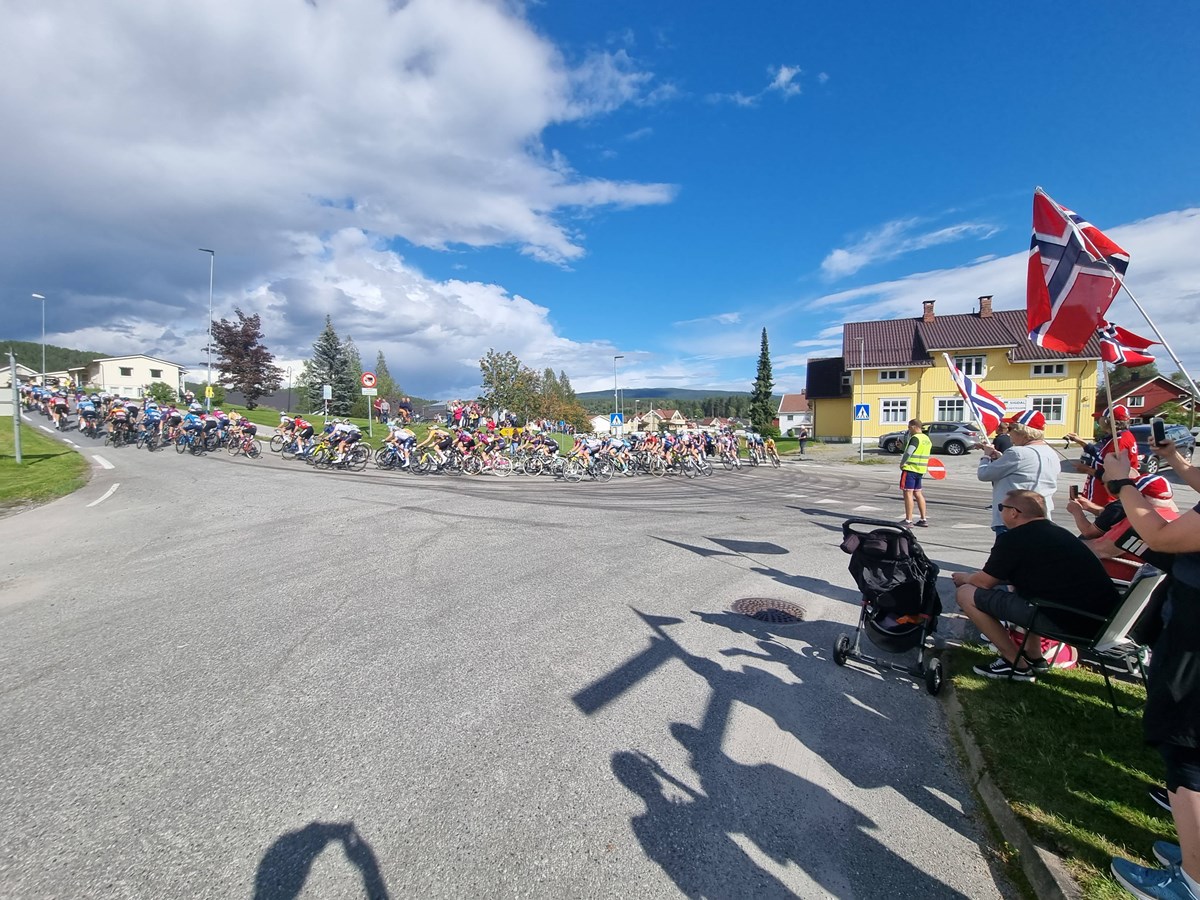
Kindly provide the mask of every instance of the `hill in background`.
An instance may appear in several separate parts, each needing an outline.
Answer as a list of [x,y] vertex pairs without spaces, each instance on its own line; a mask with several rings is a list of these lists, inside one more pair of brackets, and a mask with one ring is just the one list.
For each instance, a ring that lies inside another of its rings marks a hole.
[[[660,388],[631,388],[621,390],[621,394],[628,400],[638,399],[687,400],[702,400],[708,397],[750,397],[749,391],[700,390],[672,387],[662,387]],[[577,393],[578,398],[582,401],[601,399],[606,397],[611,400],[614,392],[601,390]]]
[[[93,360],[110,356],[111,354],[104,352],[71,349],[47,344],[45,348],[46,371],[62,371],[70,368],[85,366]],[[17,362],[40,373],[42,364],[42,346],[39,342],[19,341],[0,341],[0,353],[6,354],[11,349],[15,356]],[[8,357],[4,356],[0,363],[6,365]]]

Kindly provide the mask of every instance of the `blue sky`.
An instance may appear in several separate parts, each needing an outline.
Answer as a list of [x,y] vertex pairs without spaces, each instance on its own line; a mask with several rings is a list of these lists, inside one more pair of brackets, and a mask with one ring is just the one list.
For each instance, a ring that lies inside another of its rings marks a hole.
[[[994,294],[998,308],[1021,307],[1033,188],[1039,185],[1107,231],[1132,254],[1127,281],[1194,375],[1199,375],[1200,203],[1197,163],[1200,20],[1184,4],[1082,5],[1058,9],[1051,27],[1011,5],[943,4],[488,3],[481,0],[414,0],[393,10],[381,0],[214,2],[186,10],[167,0],[115,0],[111,5],[7,3],[0,12],[5,119],[22,138],[0,149],[13,180],[4,218],[2,335],[37,340],[41,313],[28,294],[47,294],[49,341],[111,352],[146,352],[197,363],[204,340],[208,261],[195,247],[217,249],[215,311],[229,316],[234,306],[263,314],[267,341],[285,363],[301,360],[328,313],[370,360],[380,348],[408,390],[438,399],[474,392],[482,352],[511,349],[531,366],[566,370],[579,390],[612,387],[612,355],[621,354],[622,385],[746,389],[753,378],[761,328],[768,328],[779,390],[802,388],[807,357],[836,354],[842,321],[919,314],[921,299],[936,299],[939,313],[970,311],[978,294]],[[1123,297],[1111,317],[1132,331],[1148,330]]]

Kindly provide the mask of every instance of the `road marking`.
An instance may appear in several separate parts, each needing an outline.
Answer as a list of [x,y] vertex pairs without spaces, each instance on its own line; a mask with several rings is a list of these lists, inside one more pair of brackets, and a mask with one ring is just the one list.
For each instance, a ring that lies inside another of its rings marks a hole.
[[120,485],[119,483],[114,483],[108,490],[106,493],[96,500],[86,505],[88,508],[96,506],[113,495]]
[[69,439],[64,439],[65,443],[73,447],[78,447],[79,445]]
[[861,512],[862,511],[879,511],[881,508],[867,505],[859,505],[861,506],[854,507],[851,511]]
[[817,505],[826,505],[839,504],[845,501],[829,498],[816,501]]
[[44,425],[39,425],[38,427],[45,431],[49,433],[53,433],[52,429]]
[[802,499],[807,495],[797,494],[786,494],[784,498],[793,499]]
[[957,529],[971,529],[986,528],[991,527],[982,524],[966,523],[959,523],[950,527]]
[[93,455],[93,457],[102,468],[107,469],[112,469],[116,467],[100,455]]

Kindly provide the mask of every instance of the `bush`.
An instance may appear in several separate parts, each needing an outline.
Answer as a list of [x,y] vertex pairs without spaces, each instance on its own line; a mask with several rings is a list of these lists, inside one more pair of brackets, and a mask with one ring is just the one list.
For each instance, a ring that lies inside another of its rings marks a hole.
[[165,405],[173,403],[178,399],[176,392],[171,386],[163,382],[152,382],[146,390],[146,396],[153,400],[160,405]]

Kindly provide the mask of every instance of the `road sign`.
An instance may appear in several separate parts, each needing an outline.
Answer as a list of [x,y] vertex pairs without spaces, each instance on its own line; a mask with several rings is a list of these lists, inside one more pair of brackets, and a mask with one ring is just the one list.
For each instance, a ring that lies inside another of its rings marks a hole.
[[854,404],[854,421],[870,421],[870,408],[869,404]]
[[332,400],[332,385],[325,384],[322,388],[322,394],[323,400],[327,401]]
[[375,374],[372,372],[363,372],[361,376],[361,383],[364,388],[374,388],[377,382]]
[[610,414],[610,426],[619,426],[623,425],[623,414],[619,413]]
[[932,480],[942,480],[946,478],[946,468],[943,462],[936,458],[930,458],[927,465],[927,473]]
[[362,387],[362,395],[367,396],[376,396],[378,393],[378,389],[374,387]]
[[208,399],[212,399],[214,396],[214,391],[213,386],[209,385],[205,387],[205,397]]

